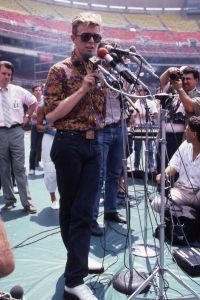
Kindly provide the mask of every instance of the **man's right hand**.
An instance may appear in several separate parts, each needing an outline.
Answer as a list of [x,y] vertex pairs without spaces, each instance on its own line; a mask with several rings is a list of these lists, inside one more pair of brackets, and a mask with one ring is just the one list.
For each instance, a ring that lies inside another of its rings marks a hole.
[[96,84],[96,75],[95,73],[92,73],[88,74],[84,77],[82,85],[80,89],[86,93],[90,90],[94,88],[95,88]]

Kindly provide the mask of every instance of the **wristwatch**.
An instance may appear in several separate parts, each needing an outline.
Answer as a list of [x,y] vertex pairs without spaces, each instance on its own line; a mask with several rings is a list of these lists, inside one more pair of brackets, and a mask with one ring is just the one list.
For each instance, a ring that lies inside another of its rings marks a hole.
[[26,118],[30,118],[30,116],[27,112],[25,115]]

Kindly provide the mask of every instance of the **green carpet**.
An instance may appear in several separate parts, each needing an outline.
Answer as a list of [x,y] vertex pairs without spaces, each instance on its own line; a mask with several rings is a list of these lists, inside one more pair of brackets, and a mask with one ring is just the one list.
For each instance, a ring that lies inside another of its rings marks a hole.
[[[66,259],[66,251],[61,239],[59,230],[58,211],[53,211],[50,207],[50,199],[44,184],[42,170],[37,170],[35,176],[29,178],[29,183],[33,202],[38,209],[37,215],[27,215],[22,209],[18,194],[16,207],[13,211],[1,213],[2,219],[4,220],[8,235],[14,250],[15,262],[16,264],[14,272],[5,278],[0,279],[0,290],[5,291],[9,291],[13,286],[18,284],[22,286],[25,292],[25,296],[26,300],[62,300],[64,280],[63,275]],[[126,295],[120,293],[113,288],[112,283],[112,279],[118,272],[128,270],[130,265],[127,244],[128,229],[126,225],[110,223],[105,226],[105,234],[102,238],[96,237],[91,237],[90,255],[98,261],[103,263],[105,272],[99,276],[97,275],[91,275],[86,278],[86,282],[94,289],[96,297],[100,300],[122,300],[127,299]],[[141,228],[144,224],[144,193],[143,180],[133,180],[129,177],[129,191],[130,195],[134,195],[134,200],[132,204],[130,220],[132,231],[132,243],[143,243]],[[169,246],[165,246],[165,266],[172,271],[200,295],[200,278],[190,279],[173,261],[170,254],[171,250]],[[176,298],[182,299],[190,293],[181,286],[167,273],[164,282],[164,299]],[[136,271],[148,273],[150,264],[152,270],[158,265],[157,258],[150,258],[149,262],[144,258],[133,255],[133,266]],[[154,244],[153,233],[156,227],[158,215],[154,216],[150,208],[149,210],[150,215],[147,220],[148,228],[147,233],[148,243]],[[28,167],[28,161],[30,142],[30,135],[27,131],[25,135],[26,153],[26,164]],[[141,294],[140,297],[156,299],[153,286],[148,294]],[[126,215],[126,210],[123,205],[119,205],[119,210],[121,214]],[[99,220],[103,225],[103,206],[101,206]],[[149,181],[149,193],[151,194],[155,189]],[[0,205],[3,206],[3,197],[0,195]],[[158,286],[158,281],[156,277],[154,281],[155,286]],[[156,240],[157,246],[159,245],[158,240]]]

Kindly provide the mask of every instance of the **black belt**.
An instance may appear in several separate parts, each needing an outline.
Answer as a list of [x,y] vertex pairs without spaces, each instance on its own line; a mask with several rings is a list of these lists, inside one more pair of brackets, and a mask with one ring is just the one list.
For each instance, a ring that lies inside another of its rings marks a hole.
[[17,127],[21,127],[23,125],[21,124],[15,124],[13,125],[9,126],[11,127],[1,126],[0,129],[8,129]]
[[73,130],[75,131],[71,130],[57,130],[57,133],[62,136],[64,137],[65,136],[79,136],[89,140],[91,140],[95,139],[97,135],[97,131],[96,131],[92,129],[90,130],[85,131]]
[[103,127],[106,128],[113,128],[118,126],[121,125],[121,120],[115,123],[107,124]]

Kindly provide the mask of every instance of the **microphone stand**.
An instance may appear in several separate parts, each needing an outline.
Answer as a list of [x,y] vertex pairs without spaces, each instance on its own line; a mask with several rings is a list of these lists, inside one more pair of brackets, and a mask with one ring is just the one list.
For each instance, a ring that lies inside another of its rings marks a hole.
[[[140,243],[134,245],[132,249],[133,249],[133,251],[134,255],[147,258],[152,257],[154,257],[158,255],[158,249],[156,246],[147,244],[147,239],[148,211],[148,201],[149,197],[148,188],[148,173],[149,151],[148,147],[149,143],[148,144],[149,140],[148,134],[150,126],[150,115],[149,108],[147,104],[146,98],[139,101],[143,101],[143,102],[145,109],[145,160],[145,167],[144,188],[144,221],[143,240],[144,244],[140,244]],[[149,262],[148,265],[150,265]]]
[[[161,300],[165,299],[178,300],[186,299],[189,300],[195,300],[200,299],[200,295],[199,295],[170,270],[164,266],[164,253],[165,231],[165,225],[166,227],[165,220],[165,162],[166,140],[166,133],[165,129],[166,125],[165,118],[166,120],[167,110],[162,108],[161,111],[161,197],[160,220],[159,241],[160,247],[160,251],[159,262],[157,267],[152,273],[137,289],[128,299],[129,300],[136,299],[141,300],[141,298],[136,296],[142,291],[151,283],[155,276],[158,276],[159,281],[159,285],[156,294],[156,298],[151,298],[145,297],[146,300],[150,300],[154,299]],[[164,276],[166,272],[173,277],[176,281],[186,289],[191,292],[193,296],[173,298],[166,297],[166,291],[164,291]],[[164,103],[161,102],[162,107]]]
[[[134,270],[133,266],[132,245],[132,236],[131,238],[132,233],[130,221],[130,199],[128,196],[128,188],[127,167],[126,148],[127,138],[127,134],[124,134],[127,132],[125,122],[125,101],[129,101],[128,97],[126,97],[122,99],[122,115],[121,122],[122,126],[123,142],[123,157],[122,161],[124,181],[125,197],[126,210],[127,224],[128,238],[127,240],[128,244],[128,248],[129,266],[128,270],[121,272],[114,276],[113,281],[113,287],[118,291],[127,295],[131,295],[140,285],[142,285],[147,277],[147,275]],[[143,291],[141,292],[146,292],[149,288],[151,286],[145,286],[145,288],[141,290]]]

